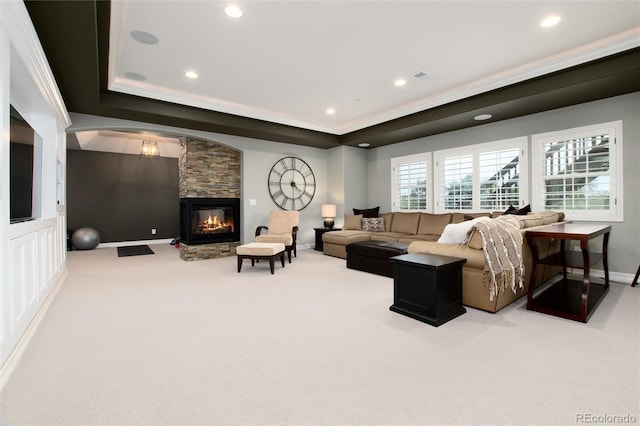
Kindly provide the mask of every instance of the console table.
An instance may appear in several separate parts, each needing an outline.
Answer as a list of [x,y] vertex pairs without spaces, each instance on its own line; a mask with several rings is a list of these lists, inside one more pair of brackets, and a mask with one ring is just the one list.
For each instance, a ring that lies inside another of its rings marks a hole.
[[[532,255],[532,269],[527,298],[527,309],[586,323],[608,291],[609,287],[609,275],[607,259],[607,252],[609,236],[611,229],[608,225],[585,223],[566,223],[538,227],[533,230],[526,231],[526,239]],[[549,265],[562,267],[562,278],[551,285],[534,298],[534,285],[536,281],[538,265]],[[560,251],[540,260],[536,241],[541,239],[554,240],[560,240]],[[602,259],[604,270],[604,284],[600,284],[590,281],[590,266]],[[602,235],[602,253],[589,253],[589,241]],[[581,281],[567,278],[567,268],[583,269],[583,277]],[[566,250],[565,243],[570,240],[578,241],[580,245],[580,252]]]

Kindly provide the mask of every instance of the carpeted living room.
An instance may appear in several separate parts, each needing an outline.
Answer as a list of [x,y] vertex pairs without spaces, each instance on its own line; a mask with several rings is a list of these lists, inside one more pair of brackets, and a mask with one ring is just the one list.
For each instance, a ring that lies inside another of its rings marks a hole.
[[118,257],[114,247],[68,253],[69,274],[2,395],[2,424],[542,424],[575,424],[590,416],[638,416],[639,292],[627,285],[612,282],[610,292],[586,325],[526,310],[523,298],[494,314],[471,308],[463,315],[437,328],[388,310],[393,300],[393,279],[345,268],[345,261],[310,249],[299,250],[297,258],[271,275],[263,262],[237,273],[235,257],[189,262],[181,261],[178,250],[168,244],[152,244],[153,255]]

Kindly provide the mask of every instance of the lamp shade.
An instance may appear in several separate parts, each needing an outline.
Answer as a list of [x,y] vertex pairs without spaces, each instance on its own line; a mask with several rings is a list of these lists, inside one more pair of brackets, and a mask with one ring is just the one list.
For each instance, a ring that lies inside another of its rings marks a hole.
[[158,158],[160,153],[159,154],[159,150],[158,143],[154,141],[144,141],[142,142],[141,157],[146,158]]
[[321,217],[326,218],[335,218],[336,216],[336,205],[334,204],[323,204],[321,207]]

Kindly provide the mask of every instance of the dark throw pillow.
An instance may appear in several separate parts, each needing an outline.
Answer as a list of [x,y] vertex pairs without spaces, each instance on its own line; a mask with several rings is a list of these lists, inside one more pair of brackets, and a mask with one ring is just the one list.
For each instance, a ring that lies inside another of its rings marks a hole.
[[527,215],[530,211],[531,213],[531,208],[529,204],[519,210],[511,205],[510,206],[504,213],[504,214],[523,215]]
[[380,207],[378,206],[374,208],[364,209],[359,209],[353,208],[353,211],[355,215],[357,215],[362,214],[364,218],[373,218],[378,217]]

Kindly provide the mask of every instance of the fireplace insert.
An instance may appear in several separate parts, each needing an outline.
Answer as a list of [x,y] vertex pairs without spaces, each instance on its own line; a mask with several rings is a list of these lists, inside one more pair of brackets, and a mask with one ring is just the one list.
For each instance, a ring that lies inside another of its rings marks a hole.
[[240,198],[182,198],[180,202],[180,241],[189,245],[207,244],[222,242],[232,242],[240,240]]

